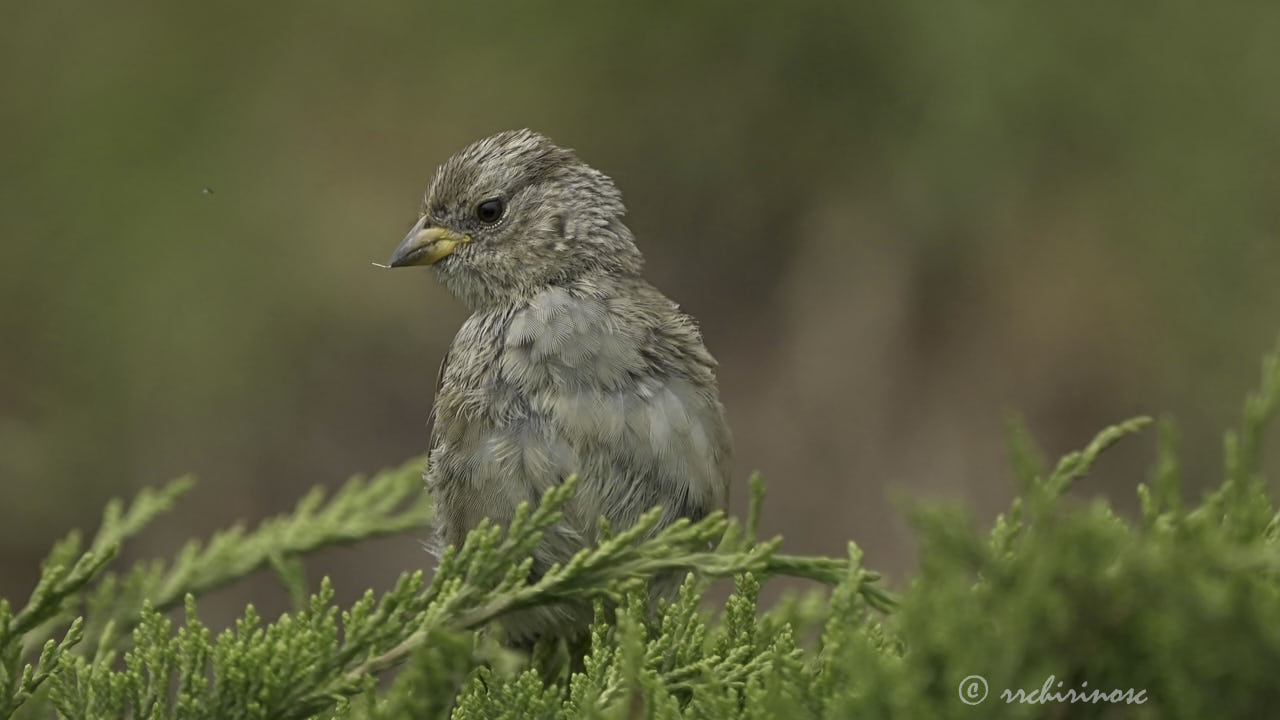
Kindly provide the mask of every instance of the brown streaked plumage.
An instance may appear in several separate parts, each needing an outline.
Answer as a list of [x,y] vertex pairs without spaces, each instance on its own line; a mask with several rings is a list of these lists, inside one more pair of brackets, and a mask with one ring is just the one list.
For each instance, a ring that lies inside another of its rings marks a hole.
[[[520,502],[536,503],[544,491],[576,472],[582,481],[561,522],[533,552],[536,575],[595,542],[600,515],[622,530],[653,506],[663,507],[662,527],[681,517],[697,519],[727,503],[731,440],[714,377],[715,361],[705,348],[696,322],[641,277],[643,260],[622,218],[625,209],[611,180],[536,132],[522,130],[501,133],[467,146],[437,169],[425,199],[421,218],[392,257],[390,266],[432,264],[441,283],[474,311],[458,332],[441,368],[433,415],[426,485],[436,501],[442,542],[457,545],[483,517],[506,525]],[[557,607],[523,611],[503,621],[513,641],[524,644],[546,634],[571,637],[583,631],[590,616],[586,607]]]

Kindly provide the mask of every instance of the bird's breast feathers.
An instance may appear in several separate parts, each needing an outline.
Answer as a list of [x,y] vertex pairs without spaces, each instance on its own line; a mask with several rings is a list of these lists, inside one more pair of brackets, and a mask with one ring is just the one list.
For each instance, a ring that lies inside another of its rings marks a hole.
[[[429,482],[478,493],[494,508],[492,495],[512,495],[510,506],[537,495],[572,472],[583,476],[580,498],[608,516],[612,506],[640,506],[635,512],[678,499],[675,514],[701,514],[725,504],[730,440],[706,354],[697,335],[663,332],[664,314],[677,326],[688,320],[667,301],[644,303],[616,300],[607,294],[550,287],[520,306],[475,314],[463,325],[453,345],[436,400],[436,439]],[[686,342],[696,347],[662,347]]]

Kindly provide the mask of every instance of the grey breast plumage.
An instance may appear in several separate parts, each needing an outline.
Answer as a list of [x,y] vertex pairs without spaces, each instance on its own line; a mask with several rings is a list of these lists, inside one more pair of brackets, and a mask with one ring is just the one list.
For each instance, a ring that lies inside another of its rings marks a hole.
[[[548,287],[523,303],[476,312],[463,326],[450,349],[435,403],[434,436],[427,479],[438,506],[444,542],[457,545],[483,517],[506,523],[521,502],[536,503],[544,491],[571,474],[579,474],[580,484],[562,522],[535,551],[535,574],[564,561],[595,540],[600,515],[617,528],[626,528],[651,507],[663,507],[661,527],[682,516],[697,519],[727,503],[731,442],[713,375],[714,361],[705,349],[695,323],[642,279],[601,277]],[[577,613],[564,609],[544,616],[528,615],[508,626],[516,636],[571,632],[582,623]]]

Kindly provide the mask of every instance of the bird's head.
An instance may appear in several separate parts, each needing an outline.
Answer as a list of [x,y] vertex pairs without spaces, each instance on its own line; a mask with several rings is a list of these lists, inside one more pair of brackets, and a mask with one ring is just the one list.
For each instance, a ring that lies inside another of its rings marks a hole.
[[629,230],[620,222],[625,208],[612,181],[545,137],[529,130],[506,131],[476,142],[458,152],[437,169],[424,199],[421,216],[387,262],[392,267],[433,265],[443,285],[475,309],[516,301],[551,285],[595,273],[636,274],[643,263]]

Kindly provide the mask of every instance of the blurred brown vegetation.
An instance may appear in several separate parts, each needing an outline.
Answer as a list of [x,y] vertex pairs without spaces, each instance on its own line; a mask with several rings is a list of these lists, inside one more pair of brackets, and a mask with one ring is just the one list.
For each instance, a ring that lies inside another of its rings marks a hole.
[[[1179,419],[1192,494],[1217,478],[1219,428],[1232,421],[1261,354],[1280,332],[1280,5],[1122,4],[756,3],[546,4],[52,2],[10,6],[0,39],[0,596],[27,593],[49,542],[72,526],[93,527],[103,501],[190,471],[203,479],[192,500],[130,553],[165,556],[185,537],[286,509],[302,491],[423,452],[435,367],[466,311],[423,272],[373,269],[403,234],[434,166],[469,140],[522,125],[543,131],[618,181],[653,281],[703,322],[737,438],[740,476],[759,468],[770,483],[764,531],[785,533],[792,551],[839,553],[849,537],[900,580],[913,554],[897,497],[963,498],[986,520],[1012,495],[1002,442],[1002,413],[1019,410],[1050,455],[1081,445],[1102,425],[1136,413],[1170,413]],[[429,560],[411,540],[397,540],[330,554],[319,565],[351,593]],[[1127,507],[1150,456],[1150,437],[1117,449],[1077,494],[1108,494]],[[227,601],[259,596],[241,587]]]

